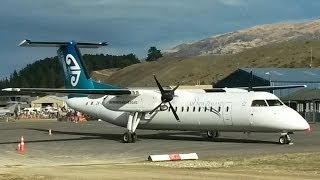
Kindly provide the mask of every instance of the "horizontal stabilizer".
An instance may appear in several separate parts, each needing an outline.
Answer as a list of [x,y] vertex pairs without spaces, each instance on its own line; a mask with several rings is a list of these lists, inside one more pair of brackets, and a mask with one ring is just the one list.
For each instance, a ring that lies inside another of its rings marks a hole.
[[73,42],[75,41],[65,42],[40,42],[32,41],[28,39],[24,40],[19,44],[19,46],[30,47],[59,47],[61,46],[75,43],[79,48],[98,48],[102,46],[106,46],[109,45],[105,42],[93,43]]
[[130,90],[126,89],[68,89],[50,88],[4,88],[6,89],[2,89],[2,91],[21,92],[43,93],[56,93],[75,94],[90,94],[109,95],[130,95],[132,92]]

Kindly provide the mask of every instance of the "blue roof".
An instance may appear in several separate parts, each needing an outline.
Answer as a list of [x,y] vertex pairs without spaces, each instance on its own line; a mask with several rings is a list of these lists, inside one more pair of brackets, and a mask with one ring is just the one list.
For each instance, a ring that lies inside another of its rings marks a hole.
[[261,78],[266,80],[270,80],[273,82],[320,82],[320,68],[241,68],[239,69],[249,73],[252,71],[253,75]]

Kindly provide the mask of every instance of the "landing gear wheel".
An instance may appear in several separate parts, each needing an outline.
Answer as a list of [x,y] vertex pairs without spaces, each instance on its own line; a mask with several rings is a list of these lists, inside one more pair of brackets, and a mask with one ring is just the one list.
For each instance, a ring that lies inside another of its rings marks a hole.
[[131,143],[132,141],[132,134],[129,132],[125,132],[122,137],[123,142],[126,143]]
[[137,139],[137,135],[134,131],[131,135],[132,139],[132,143],[135,143]]
[[283,144],[281,145],[286,144],[287,139],[286,138],[285,136],[281,136],[279,139],[279,144]]
[[280,136],[279,140],[279,144],[287,144],[291,143],[291,139],[289,135],[283,135],[285,136]]
[[207,136],[209,139],[213,139],[214,135],[214,131],[207,131]]
[[207,131],[207,136],[209,139],[213,139],[219,137],[220,135],[221,134],[217,131]]
[[220,132],[218,131],[216,131],[215,134],[215,136],[213,137],[218,138],[220,136]]

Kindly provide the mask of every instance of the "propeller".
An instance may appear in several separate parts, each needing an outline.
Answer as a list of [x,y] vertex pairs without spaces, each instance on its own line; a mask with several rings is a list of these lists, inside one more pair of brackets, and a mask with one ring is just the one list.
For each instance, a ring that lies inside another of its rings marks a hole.
[[169,103],[169,107],[173,113],[176,119],[176,120],[180,122],[180,120],[178,116],[171,103],[169,102],[173,99],[174,95],[174,91],[181,85],[179,84],[174,88],[171,90],[164,90],[163,88],[157,79],[155,75],[153,75],[157,85],[161,93],[161,103],[157,106],[151,111],[148,113],[151,114],[163,104],[165,103]]

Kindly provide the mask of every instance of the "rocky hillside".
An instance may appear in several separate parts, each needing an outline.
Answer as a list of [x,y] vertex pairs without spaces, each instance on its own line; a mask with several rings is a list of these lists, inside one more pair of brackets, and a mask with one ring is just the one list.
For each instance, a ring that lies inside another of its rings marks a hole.
[[[210,84],[220,80],[235,70],[240,67],[309,67],[311,62],[312,67],[320,67],[320,41],[310,41],[296,40],[279,43],[274,43],[258,47],[252,48],[236,54],[220,55],[214,55],[190,57],[165,57],[153,62],[145,62],[136,64],[117,70],[113,69],[111,73],[106,70],[93,73],[93,77],[97,80],[123,86],[156,86],[152,75],[156,74],[159,80],[164,85],[174,85],[178,83],[181,83],[185,85],[195,85],[197,80],[204,84]],[[312,61],[311,58],[311,48],[312,50]],[[106,74],[105,76],[101,74]]]
[[238,53],[250,48],[257,47],[274,43],[278,43],[287,41],[298,40],[312,40],[320,39],[320,18],[315,20],[302,22],[289,22],[269,24],[255,26],[250,28],[213,36],[208,38],[193,42],[179,45],[169,50],[165,51],[165,55],[171,57],[182,57],[197,56],[217,54],[233,54]]

